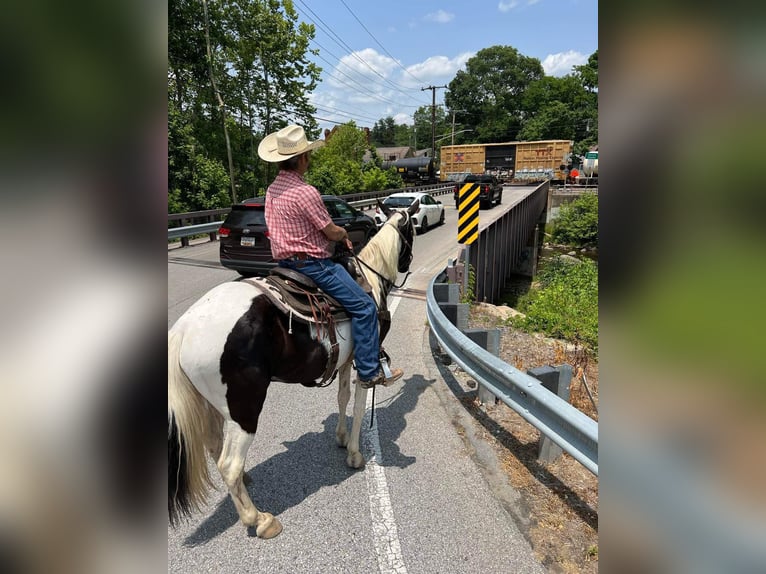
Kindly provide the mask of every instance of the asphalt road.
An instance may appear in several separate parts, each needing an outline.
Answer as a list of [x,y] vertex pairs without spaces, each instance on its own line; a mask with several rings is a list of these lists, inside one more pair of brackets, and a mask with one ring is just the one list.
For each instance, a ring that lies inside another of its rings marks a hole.
[[[472,420],[467,420],[434,360],[425,315],[424,291],[430,279],[457,255],[455,208],[445,195],[446,224],[417,237],[407,292],[389,297],[393,315],[391,331],[385,345],[393,363],[406,371],[402,384],[376,390],[374,426],[369,426],[369,407],[363,431],[363,451],[369,463],[364,470],[350,470],[345,463],[345,450],[335,446],[334,429],[337,419],[336,386],[319,389],[273,384],[245,468],[253,481],[248,490],[256,506],[279,517],[285,530],[273,540],[259,540],[237,521],[237,514],[211,462],[218,490],[212,492],[206,510],[176,530],[168,529],[168,572],[367,573],[512,573],[545,571],[503,505],[513,504],[514,493],[507,490],[498,498],[499,478],[481,444],[468,439],[473,435]],[[168,249],[168,326],[208,289],[239,276],[217,265],[217,243],[203,243],[185,249]],[[480,212],[482,218],[495,218],[525,191],[505,190],[502,207]]]

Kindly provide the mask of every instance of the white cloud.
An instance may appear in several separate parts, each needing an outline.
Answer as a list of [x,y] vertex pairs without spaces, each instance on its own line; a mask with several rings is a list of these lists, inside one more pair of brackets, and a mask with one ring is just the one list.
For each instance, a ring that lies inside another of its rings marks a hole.
[[395,124],[404,125],[408,125],[412,124],[413,120],[412,116],[405,113],[400,113],[393,115],[393,117]]
[[427,20],[439,23],[447,23],[453,20],[455,16],[453,13],[448,13],[441,9],[436,12],[430,13],[423,17]]
[[498,9],[502,12],[507,12],[518,6],[519,2],[516,0],[510,0],[508,1],[500,1],[498,5]]
[[333,78],[339,78],[344,81],[349,82],[348,75],[358,81],[382,81],[380,75],[385,78],[389,77],[394,68],[397,67],[397,63],[391,58],[381,54],[371,48],[364,49],[342,57],[339,64],[333,73]]
[[[355,53],[390,82],[404,89],[399,90],[373,72],[364,64],[351,55],[344,56],[334,70],[326,76],[318,89],[312,94],[311,101],[320,108],[316,114],[321,128],[332,128],[335,122],[346,123],[352,117],[358,126],[372,127],[376,119],[392,116],[397,124],[412,125],[412,114],[419,105],[430,105],[431,93],[420,89],[430,84],[437,85],[447,84],[475,53],[466,52],[451,58],[444,55],[432,56],[421,62],[408,66],[405,72],[396,61],[371,49],[371,47]],[[443,100],[443,88],[436,92],[437,102]]]
[[415,87],[418,83],[411,77],[413,76],[425,82],[437,81],[441,79],[448,81],[452,79],[457,71],[463,68],[468,60],[476,54],[470,52],[465,52],[451,59],[445,56],[432,56],[423,62],[407,67],[407,71],[413,75],[403,75],[401,79],[401,83]]
[[572,72],[572,66],[587,64],[588,56],[573,50],[569,51],[555,54],[550,54],[542,61],[542,65],[546,74],[552,76],[562,76]]

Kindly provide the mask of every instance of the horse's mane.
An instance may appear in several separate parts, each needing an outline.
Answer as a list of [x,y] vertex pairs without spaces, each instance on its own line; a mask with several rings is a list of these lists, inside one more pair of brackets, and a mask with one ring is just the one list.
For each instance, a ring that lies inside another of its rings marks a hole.
[[377,233],[359,253],[359,259],[365,263],[392,282],[396,279],[398,272],[397,266],[398,262],[400,236],[395,227],[398,225],[399,219],[405,217],[402,213],[396,211],[386,222]]

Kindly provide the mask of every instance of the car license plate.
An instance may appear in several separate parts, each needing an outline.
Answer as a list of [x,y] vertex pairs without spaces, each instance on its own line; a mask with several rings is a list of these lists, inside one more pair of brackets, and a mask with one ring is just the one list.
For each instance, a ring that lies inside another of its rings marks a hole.
[[248,247],[254,247],[255,243],[255,237],[242,237],[241,240],[241,246]]

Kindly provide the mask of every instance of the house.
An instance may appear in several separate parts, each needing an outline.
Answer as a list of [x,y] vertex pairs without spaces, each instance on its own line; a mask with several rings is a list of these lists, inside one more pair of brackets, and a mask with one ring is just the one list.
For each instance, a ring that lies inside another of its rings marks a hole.
[[408,146],[403,146],[399,147],[379,147],[375,149],[382,161],[394,161],[400,159],[414,157],[414,154],[412,148]]

